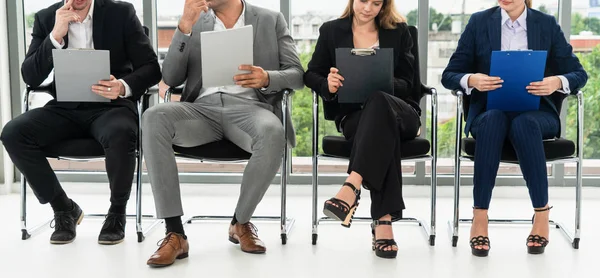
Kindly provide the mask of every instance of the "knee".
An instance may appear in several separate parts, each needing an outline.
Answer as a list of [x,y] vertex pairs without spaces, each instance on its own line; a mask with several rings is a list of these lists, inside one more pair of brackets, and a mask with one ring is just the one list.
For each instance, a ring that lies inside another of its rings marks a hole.
[[135,149],[137,142],[138,137],[138,133],[137,126],[133,122],[131,123],[127,121],[123,121],[121,122],[117,122],[106,127],[103,134],[100,136],[99,141],[105,149],[125,149],[130,151]]
[[515,138],[520,138],[522,134],[533,135],[539,133],[541,138],[541,132],[538,124],[533,117],[526,115],[521,116],[517,117],[511,122],[510,129],[510,137],[514,139]]
[[263,125],[259,130],[259,142],[260,140],[259,146],[263,146],[269,148],[273,150],[283,150],[286,143],[285,134],[284,135],[283,125],[279,122],[270,122]]
[[160,130],[160,127],[164,127],[168,125],[167,118],[167,113],[169,110],[167,106],[170,106],[167,104],[160,104],[150,108],[144,112],[142,119],[142,127],[146,134],[153,133]]
[[365,102],[365,107],[370,106],[368,105],[379,106],[379,104],[385,103],[386,101],[387,94],[385,92],[379,91],[375,91],[368,96]]
[[23,136],[24,126],[13,120],[8,122],[2,130],[0,136],[0,140],[8,150],[12,146],[19,142],[22,142]]
[[477,122],[477,128],[479,134],[492,132],[495,133],[499,131],[504,131],[508,130],[508,126],[509,122],[507,116],[503,111],[497,110],[490,110],[485,112],[479,116],[480,118],[476,120]]

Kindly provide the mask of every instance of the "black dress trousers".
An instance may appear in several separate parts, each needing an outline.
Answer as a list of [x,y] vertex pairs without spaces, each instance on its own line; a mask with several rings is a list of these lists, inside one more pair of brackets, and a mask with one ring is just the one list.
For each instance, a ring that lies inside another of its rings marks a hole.
[[362,109],[349,114],[340,122],[340,128],[345,138],[353,142],[348,173],[356,172],[363,177],[363,187],[369,190],[372,202],[371,209],[371,215],[373,219],[378,219],[388,214],[392,214],[392,219],[402,218],[402,211],[405,207],[402,194],[401,151],[401,141],[410,140],[416,138],[420,125],[420,118],[415,109],[400,98],[381,92],[375,92],[369,96]]

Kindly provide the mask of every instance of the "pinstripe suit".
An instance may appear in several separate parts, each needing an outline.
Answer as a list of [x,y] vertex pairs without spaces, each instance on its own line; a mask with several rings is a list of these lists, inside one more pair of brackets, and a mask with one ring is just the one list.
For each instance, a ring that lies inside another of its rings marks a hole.
[[[474,90],[471,94],[465,130],[466,136],[470,132],[477,141],[475,152],[474,195],[474,207],[488,209],[498,169],[503,146],[507,140],[512,144],[516,152],[523,175],[526,181],[534,208],[544,207],[548,201],[548,187],[546,165],[542,139],[552,138],[560,135],[559,113],[565,93],[558,92],[546,97],[542,97],[539,111],[517,113],[494,110],[486,111],[487,93]],[[480,73],[489,74],[492,50],[506,50],[505,42],[508,32],[502,28],[503,24],[500,7],[496,7],[491,9],[474,14],[461,37],[457,49],[443,74],[442,83],[448,89],[462,89],[461,80],[465,83],[464,76],[470,73]],[[548,59],[544,76],[560,76],[563,84],[563,91],[567,93],[576,92],[586,84],[587,76],[577,58],[573,55],[572,48],[565,39],[564,35],[553,17],[532,9],[526,9],[526,18],[526,44],[530,50],[548,50]]]

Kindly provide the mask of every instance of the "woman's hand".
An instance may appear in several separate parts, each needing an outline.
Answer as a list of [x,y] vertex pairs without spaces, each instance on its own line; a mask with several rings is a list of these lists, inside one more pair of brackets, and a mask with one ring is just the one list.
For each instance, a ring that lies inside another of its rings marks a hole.
[[327,79],[328,83],[329,92],[332,93],[337,93],[338,89],[342,86],[343,86],[342,82],[344,79],[338,72],[340,71],[336,68],[332,67],[329,74]]
[[547,77],[542,80],[544,81],[530,83],[530,85],[526,87],[529,93],[539,96],[547,96],[562,88],[562,82],[560,78],[556,76],[550,76],[552,77]]
[[470,76],[468,80],[468,88],[474,88],[481,92],[493,91],[502,87],[503,80],[499,77],[491,77],[484,74],[478,73]]

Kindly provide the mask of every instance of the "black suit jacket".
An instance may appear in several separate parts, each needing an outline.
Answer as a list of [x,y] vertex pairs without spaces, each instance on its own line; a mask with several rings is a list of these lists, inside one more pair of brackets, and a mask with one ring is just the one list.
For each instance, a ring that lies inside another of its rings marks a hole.
[[[354,48],[352,26],[352,21],[350,17],[329,21],[322,25],[316,47],[304,77],[305,84],[320,95],[324,100],[324,110],[326,119],[335,119],[337,123],[343,116],[360,109],[360,105],[338,104],[337,95],[329,93],[327,78],[331,67],[336,67],[335,48]],[[414,58],[411,52],[413,42],[406,23],[397,24],[397,29],[379,29],[379,40],[380,48],[393,48],[394,52],[394,95],[404,100],[420,112],[419,102],[421,96],[413,87],[421,84],[413,84],[414,76]]]
[[[118,79],[123,79],[131,88],[132,96],[128,98],[118,98],[107,105],[127,106],[136,111],[134,104],[144,93],[146,89],[158,83],[162,77],[156,54],[135,12],[133,5],[125,2],[115,2],[111,0],[95,0],[93,19],[93,34],[94,48],[100,50],[110,50],[110,58],[111,74]],[[47,77],[54,67],[51,49],[56,49],[49,38],[54,27],[56,11],[65,4],[61,1],[36,13],[32,34],[33,38],[21,70],[25,83],[33,87],[39,86]],[[53,100],[47,105],[59,105],[72,108],[78,107],[79,103],[58,103]],[[66,49],[68,46],[68,35],[64,39]],[[54,91],[52,96],[56,97]]]

